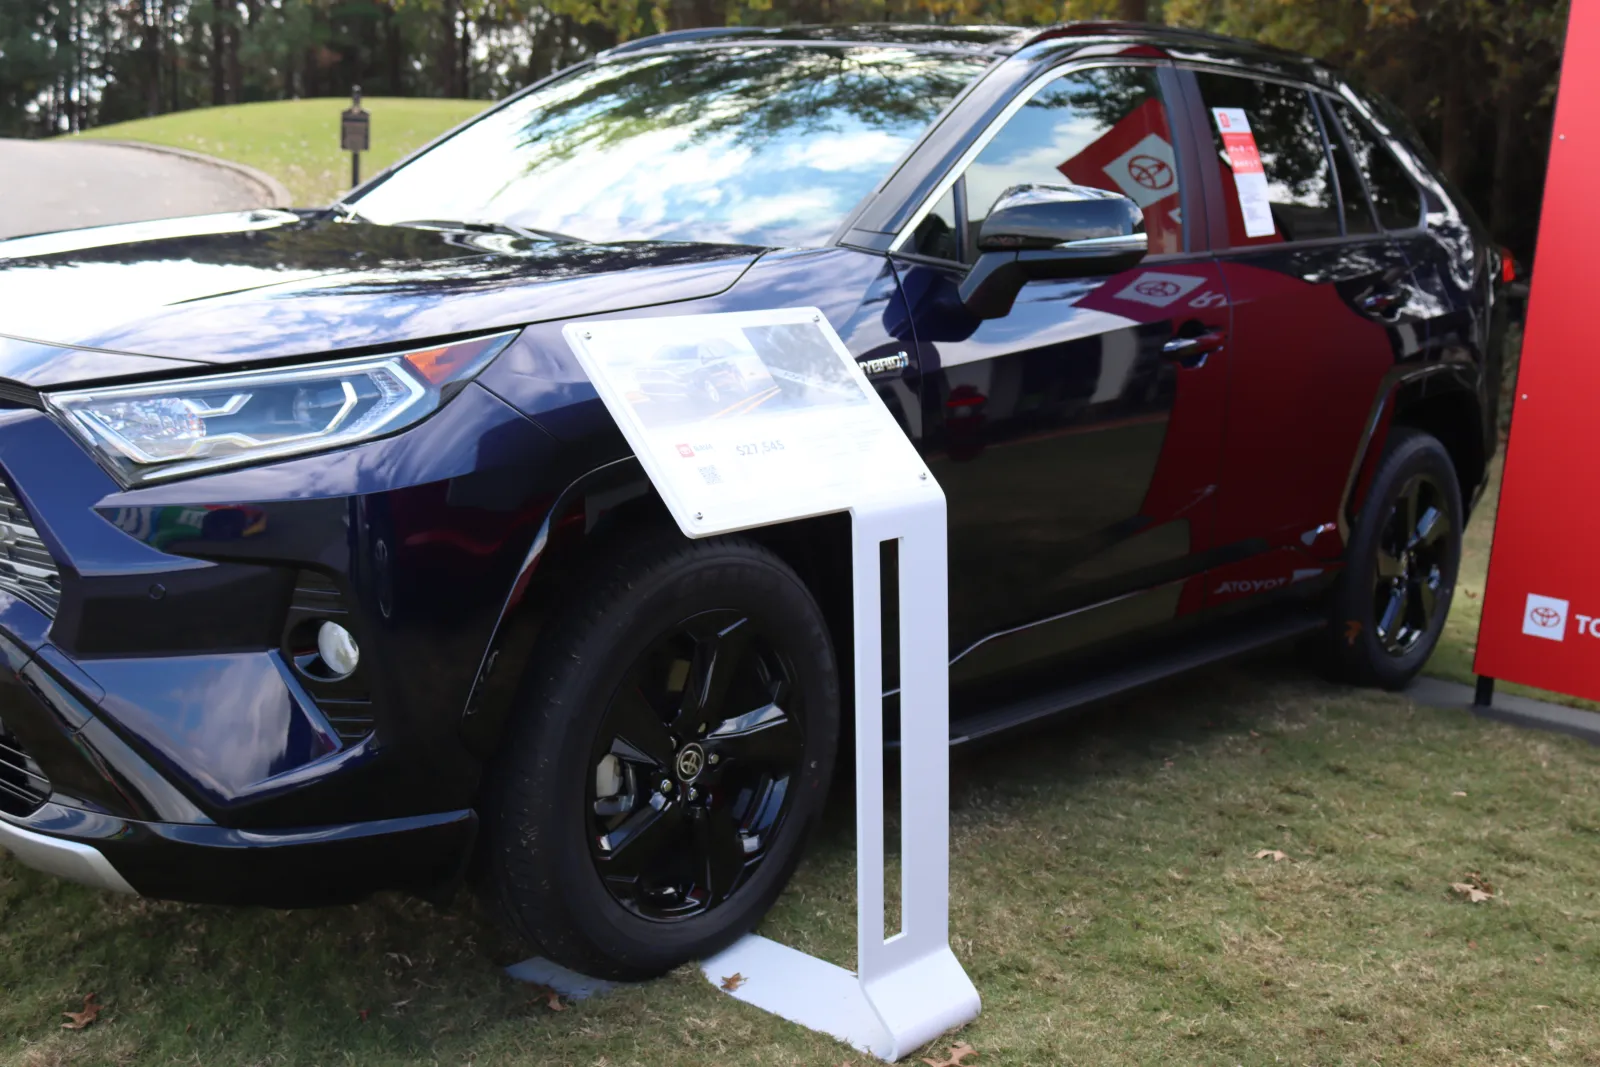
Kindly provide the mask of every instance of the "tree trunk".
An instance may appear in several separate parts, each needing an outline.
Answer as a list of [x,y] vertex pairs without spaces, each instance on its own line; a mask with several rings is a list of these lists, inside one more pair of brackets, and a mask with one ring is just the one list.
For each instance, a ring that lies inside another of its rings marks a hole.
[[1459,185],[1463,180],[1467,164],[1469,129],[1465,84],[1460,72],[1451,71],[1447,76],[1441,116],[1440,165],[1446,176]]
[[1519,124],[1521,95],[1516,86],[1505,86],[1500,94],[1496,116],[1492,184],[1490,199],[1490,230],[1498,239],[1506,240],[1511,223],[1512,201],[1511,179],[1516,157],[1516,140]]
[[457,66],[456,50],[457,46],[457,7],[456,0],[446,0],[442,3],[440,50],[438,61],[438,74],[435,88],[439,95],[447,97],[454,95],[454,83]]
[[210,41],[210,52],[209,63],[211,78],[211,102],[214,107],[226,104],[226,26],[223,20],[220,0],[214,0],[213,4],[209,29]]
[[1125,21],[1142,22],[1149,22],[1148,0],[1119,0],[1119,18]]

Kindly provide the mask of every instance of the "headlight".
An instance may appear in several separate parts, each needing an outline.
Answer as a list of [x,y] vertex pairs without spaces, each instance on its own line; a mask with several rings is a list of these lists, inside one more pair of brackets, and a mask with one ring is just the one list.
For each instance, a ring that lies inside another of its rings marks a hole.
[[46,402],[72,430],[100,454],[127,485],[342,446],[394,432],[437,410],[457,386],[477,373],[514,338],[513,332],[404,353],[283,369],[226,374],[120,387],[46,394]]

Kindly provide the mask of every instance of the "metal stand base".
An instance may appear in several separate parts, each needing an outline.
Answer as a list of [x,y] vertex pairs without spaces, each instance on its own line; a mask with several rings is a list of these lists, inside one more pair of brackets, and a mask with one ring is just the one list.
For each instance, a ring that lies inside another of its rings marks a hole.
[[[736,973],[744,980],[730,994],[811,1029],[825,1032],[886,1061],[898,1060],[947,1030],[973,1020],[981,1010],[978,993],[948,946],[949,828],[948,659],[946,508],[943,495],[922,493],[852,509],[856,725],[856,792],[859,975],[756,935],[748,936],[701,966],[707,979],[720,986]],[[880,544],[898,541],[901,708],[901,932],[885,937],[884,747]]]

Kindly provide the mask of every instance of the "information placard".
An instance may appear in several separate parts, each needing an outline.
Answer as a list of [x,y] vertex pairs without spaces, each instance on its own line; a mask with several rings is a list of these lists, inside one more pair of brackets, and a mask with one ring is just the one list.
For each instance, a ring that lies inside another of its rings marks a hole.
[[847,510],[864,499],[898,495],[918,487],[938,492],[918,453],[873,391],[861,369],[817,309],[795,309],[574,323],[565,327],[565,336],[684,533],[696,537]]

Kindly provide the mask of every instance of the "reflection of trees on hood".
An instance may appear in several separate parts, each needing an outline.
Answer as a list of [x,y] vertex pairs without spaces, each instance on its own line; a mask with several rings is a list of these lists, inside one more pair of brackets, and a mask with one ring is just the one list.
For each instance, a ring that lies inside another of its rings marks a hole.
[[583,151],[604,148],[642,134],[673,127],[687,128],[689,144],[730,137],[736,146],[756,151],[772,138],[839,132],[841,119],[850,118],[869,128],[923,127],[932,122],[944,105],[987,65],[987,60],[964,55],[861,48],[750,47],[651,56],[602,66],[579,75],[569,96],[554,87],[520,133],[523,147],[534,149],[524,168],[530,172]]

